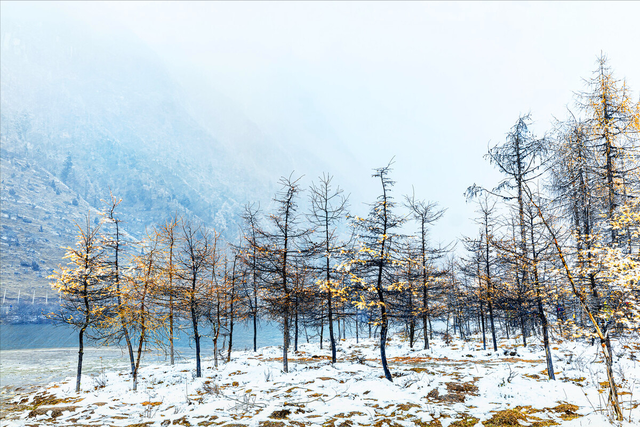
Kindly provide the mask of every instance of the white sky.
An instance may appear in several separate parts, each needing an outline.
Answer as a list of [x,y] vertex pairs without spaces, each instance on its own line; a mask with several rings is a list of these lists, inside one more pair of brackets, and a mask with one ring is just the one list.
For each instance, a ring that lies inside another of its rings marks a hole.
[[475,208],[466,204],[462,195],[466,187],[476,182],[491,187],[500,178],[482,158],[488,143],[500,143],[520,114],[532,113],[539,135],[550,129],[552,117],[565,118],[566,107],[573,104],[573,93],[584,88],[582,79],[590,76],[600,51],[606,52],[618,77],[626,79],[636,97],[640,88],[639,22],[640,2],[493,2],[489,3],[389,2],[247,2],[71,2],[65,6],[88,19],[116,21],[129,28],[154,49],[171,68],[192,69],[208,77],[210,86],[235,102],[259,126],[274,137],[295,140],[300,131],[290,122],[293,105],[288,105],[292,92],[309,99],[343,145],[354,154],[357,161],[349,171],[362,184],[360,188],[350,188],[354,204],[374,198],[378,189],[369,172],[396,157],[394,178],[398,181],[396,195],[409,192],[414,185],[417,197],[437,201],[449,210],[433,236],[446,242],[476,230],[470,218]]

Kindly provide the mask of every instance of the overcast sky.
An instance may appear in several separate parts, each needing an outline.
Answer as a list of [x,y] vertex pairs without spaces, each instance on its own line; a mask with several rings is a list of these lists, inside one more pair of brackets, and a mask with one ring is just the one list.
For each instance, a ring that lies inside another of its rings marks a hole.
[[417,197],[437,201],[449,211],[433,235],[444,242],[475,231],[472,206],[466,204],[462,193],[473,182],[493,187],[500,178],[482,158],[489,144],[500,143],[519,115],[531,112],[539,135],[550,129],[553,117],[564,118],[577,92],[595,68],[596,56],[605,51],[618,78],[626,78],[636,98],[640,87],[640,57],[638,53],[640,2],[534,2],[448,3],[426,2],[317,2],[192,2],[71,2],[63,6],[86,20],[116,22],[127,27],[157,52],[170,68],[188,75],[189,69],[205,77],[212,88],[230,98],[271,137],[295,140],[302,131],[291,122],[293,104],[288,101],[300,94],[311,104],[325,125],[354,157],[353,168],[333,173],[352,173],[361,186],[349,189],[356,204],[376,196],[377,184],[369,176],[372,168],[384,165],[394,156],[398,195],[411,191],[413,184]]

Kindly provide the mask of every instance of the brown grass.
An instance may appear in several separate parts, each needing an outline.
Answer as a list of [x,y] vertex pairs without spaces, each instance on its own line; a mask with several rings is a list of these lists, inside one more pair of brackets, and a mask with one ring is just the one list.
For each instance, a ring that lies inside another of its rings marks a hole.
[[521,420],[526,422],[527,418],[524,414],[514,409],[505,409],[507,410],[500,411],[494,414],[490,419],[483,421],[483,425],[486,427],[519,427],[522,425],[518,422]]
[[285,419],[291,414],[291,410],[287,409],[281,409],[283,410],[274,411],[270,416],[269,414],[269,418],[276,419]]
[[547,408],[547,409],[556,413],[560,415],[563,420],[570,420],[582,417],[583,416],[576,413],[579,408],[577,405],[571,404],[565,402],[558,405],[552,408]]
[[75,411],[77,408],[77,406],[68,406],[64,407],[39,407],[35,408],[29,412],[28,417],[31,418],[42,415],[47,415],[48,412],[51,411],[51,418],[55,419],[62,415],[63,412],[68,411]]
[[479,419],[474,417],[468,416],[464,418],[456,421],[455,421],[448,426],[451,427],[472,427],[476,425],[478,423]]

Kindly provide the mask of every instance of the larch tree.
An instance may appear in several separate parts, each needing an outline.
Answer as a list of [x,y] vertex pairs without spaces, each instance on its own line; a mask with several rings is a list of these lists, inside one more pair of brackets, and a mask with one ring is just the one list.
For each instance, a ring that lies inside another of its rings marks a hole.
[[480,217],[477,221],[480,226],[480,232],[478,250],[479,263],[478,268],[479,279],[484,285],[484,291],[482,294],[486,296],[493,347],[495,353],[497,350],[497,342],[495,320],[495,312],[494,312],[496,296],[494,268],[495,252],[494,248],[492,244],[494,233],[494,226],[493,213],[495,209],[495,202],[491,203],[486,195],[484,199],[479,201],[479,209]]
[[196,367],[196,376],[201,378],[201,337],[199,329],[199,323],[208,305],[207,288],[210,284],[208,273],[211,269],[211,256],[216,246],[217,234],[212,235],[205,227],[190,220],[184,220],[181,225],[181,246],[177,255],[178,270],[177,274],[181,283],[180,295],[182,311],[190,318],[192,329],[192,335],[195,345]]
[[[135,361],[133,349],[128,328],[128,321],[122,297],[123,265],[127,261],[123,260],[125,249],[127,243],[123,237],[123,231],[121,227],[122,220],[117,212],[117,208],[123,200],[116,197],[110,191],[109,200],[104,201],[105,206],[102,222],[106,224],[103,236],[104,245],[109,254],[109,259],[107,262],[110,272],[109,279],[114,300],[114,315],[118,320],[115,324],[115,331],[112,337],[118,341],[124,338],[128,352],[130,361],[132,376],[135,370]],[[108,226],[109,230],[105,230]]]
[[275,211],[269,217],[270,229],[256,228],[256,240],[250,243],[256,254],[256,262],[261,284],[263,299],[273,317],[280,321],[283,329],[283,371],[288,373],[288,352],[290,341],[291,318],[295,302],[294,267],[302,263],[301,259],[307,256],[312,251],[305,239],[311,231],[300,225],[298,210],[298,201],[301,191],[299,178],[294,180],[291,176],[281,178],[280,182],[281,188],[274,199],[275,205]]
[[442,217],[446,209],[439,209],[437,203],[420,200],[416,200],[414,193],[411,197],[405,195],[405,204],[410,210],[412,219],[417,223],[418,227],[417,238],[418,236],[418,247],[417,260],[419,264],[419,270],[421,289],[422,306],[421,313],[423,328],[424,349],[429,349],[429,336],[428,329],[430,312],[429,303],[429,292],[431,276],[431,270],[433,270],[433,261],[442,257],[444,250],[431,248],[429,240],[429,228]]
[[[638,145],[640,133],[640,104],[633,101],[625,81],[616,80],[605,56],[601,55],[598,59],[598,66],[592,78],[587,81],[588,90],[579,95],[578,104],[585,115],[586,133],[594,154],[595,162],[594,167],[597,193],[601,198],[600,209],[597,213],[605,217],[607,222],[600,225],[600,233],[591,237],[611,249],[625,245],[626,241],[619,239],[620,230],[612,226],[617,208],[622,206],[637,195],[639,189],[636,175],[637,165]],[[592,271],[590,275],[591,297],[593,308],[600,323],[599,327],[605,332],[605,344],[611,353],[610,335],[606,334],[609,324],[605,321],[606,315],[605,311],[611,291],[609,279],[601,274],[598,279]],[[609,237],[605,240],[604,235],[608,230]]]
[[162,293],[160,282],[162,274],[159,242],[161,237],[155,232],[143,242],[141,253],[133,258],[133,273],[128,276],[123,288],[123,308],[129,321],[133,343],[137,338],[137,347],[135,363],[132,378],[134,391],[138,390],[138,378],[143,351],[152,339],[155,332],[163,326],[167,316],[158,301]]
[[246,295],[245,301],[252,320],[253,334],[253,351],[257,352],[257,330],[259,311],[259,294],[258,271],[258,236],[260,213],[259,206],[251,204],[247,204],[242,215],[243,225],[242,229],[243,233],[243,241],[239,249],[242,255],[242,259],[245,264],[248,277],[245,283],[244,291]]
[[[508,133],[504,144],[491,148],[487,155],[490,161],[505,177],[495,190],[504,199],[509,199],[516,202],[517,215],[513,225],[514,229],[513,238],[517,251],[513,253],[512,259],[516,291],[521,298],[516,306],[521,307],[526,303],[526,295],[531,291],[530,266],[530,250],[528,242],[527,223],[525,215],[527,199],[524,193],[524,188],[527,184],[540,176],[543,157],[547,149],[548,141],[544,138],[537,138],[529,129],[532,122],[529,114],[518,118],[515,124]],[[522,312],[520,314],[523,343],[526,347],[526,319]]]
[[373,177],[379,179],[381,188],[381,193],[375,202],[371,204],[367,218],[355,217],[354,224],[356,228],[357,249],[352,259],[346,262],[343,267],[350,274],[350,279],[357,288],[362,291],[355,301],[359,309],[373,308],[379,311],[376,322],[380,329],[380,356],[385,378],[390,381],[394,381],[388,366],[386,354],[386,343],[389,329],[391,301],[387,301],[390,293],[401,291],[405,284],[399,279],[397,266],[403,261],[399,249],[399,241],[403,237],[398,233],[405,219],[395,213],[396,204],[391,194],[392,188],[395,182],[389,178],[392,162],[386,166],[376,169]]
[[[611,257],[620,258],[622,253],[631,254],[635,239],[629,222],[620,221],[618,216],[628,208],[638,193],[637,160],[640,125],[640,104],[633,101],[626,83],[615,78],[605,56],[601,55],[597,62],[597,68],[590,79],[586,81],[587,89],[578,95],[577,103],[583,116],[577,118],[573,116],[558,126],[555,162],[552,169],[552,187],[567,215],[573,221],[569,225],[575,247],[574,256],[563,247],[560,237],[561,230],[550,232],[554,237],[571,284],[582,311],[589,320],[597,323],[591,333],[602,345],[610,381],[613,381],[612,356],[611,335],[616,317],[611,315],[611,308],[617,305],[618,285],[615,279],[617,267],[612,267]],[[612,382],[610,396],[612,407],[617,407],[617,393]],[[574,328],[581,330],[583,325],[574,324]]]
[[[540,219],[548,231],[556,250],[562,266],[573,293],[579,301],[581,307],[587,315],[594,335],[597,336],[600,342],[608,383],[609,391],[608,402],[614,414],[614,418],[619,421],[623,421],[623,415],[620,403],[613,370],[613,354],[611,350],[611,346],[607,344],[610,333],[610,329],[601,327],[605,319],[593,310],[593,306],[589,301],[588,295],[575,279],[575,273],[568,260],[558,238],[558,233],[551,223],[546,218],[542,211],[535,201],[531,197],[532,203],[538,212]],[[629,278],[625,273],[633,272],[635,269],[628,266],[622,265],[618,262],[614,269],[619,269],[621,273],[618,277],[622,279],[622,282],[630,283]],[[614,254],[614,261],[616,257]]]
[[[597,157],[597,165],[599,188],[604,202],[606,218],[612,220],[616,207],[620,206],[630,194],[626,193],[630,172],[637,167],[632,160],[638,153],[637,146],[640,135],[640,103],[633,101],[626,83],[615,78],[605,54],[598,56],[597,67],[592,78],[586,81],[587,90],[579,94],[578,104],[585,115],[585,123],[588,137]],[[611,243],[617,243],[616,230],[611,228]]]
[[229,337],[227,351],[227,364],[231,359],[231,355],[233,344],[233,335],[235,322],[240,319],[240,298],[241,300],[240,291],[243,287],[243,282],[246,277],[242,265],[241,255],[236,248],[230,246],[231,267],[226,278],[227,284],[227,328]]
[[315,228],[311,238],[319,249],[318,254],[321,259],[317,269],[319,273],[317,282],[326,302],[327,314],[327,319],[331,349],[331,363],[336,363],[336,341],[334,331],[334,302],[336,290],[339,285],[339,281],[335,279],[337,275],[336,268],[345,245],[339,239],[339,227],[342,220],[346,218],[348,197],[344,196],[343,191],[340,187],[332,188],[332,176],[323,174],[318,184],[312,183],[310,193],[311,210],[308,216],[309,221]]
[[161,292],[164,304],[168,312],[168,332],[169,344],[170,364],[174,366],[175,360],[174,338],[176,319],[176,303],[177,297],[176,276],[176,252],[181,243],[180,240],[179,228],[183,219],[176,214],[162,224],[156,232],[158,235],[162,248],[160,255],[162,259],[161,264]]
[[[550,324],[545,310],[545,306],[549,299],[550,292],[543,279],[544,277],[541,267],[545,259],[549,257],[547,249],[550,247],[550,242],[542,224],[537,211],[531,203],[527,203],[526,219],[528,224],[530,246],[530,259],[531,281],[533,288],[536,310],[542,329],[543,344],[545,351],[545,356],[547,367],[547,374],[550,380],[555,380],[555,373],[553,364],[551,343],[550,342]],[[543,207],[542,199],[538,194],[537,201],[537,206]],[[531,195],[527,192],[527,196]]]
[[208,285],[206,288],[206,297],[207,303],[204,310],[204,316],[209,322],[211,329],[211,336],[213,343],[214,363],[214,367],[218,367],[220,352],[218,342],[222,332],[226,318],[228,298],[227,297],[229,283],[227,270],[228,264],[225,254],[218,250],[218,244],[210,254],[210,277]]
[[109,270],[105,267],[107,260],[107,255],[99,233],[100,225],[92,226],[90,215],[87,214],[86,223],[83,227],[77,224],[78,236],[75,248],[68,247],[64,258],[68,260],[67,266],[63,266],[50,277],[53,281],[52,286],[60,293],[62,306],[60,312],[49,314],[53,319],[70,325],[78,331],[78,359],[76,381],[76,392],[80,392],[84,350],[84,338],[90,328],[99,327],[103,322],[108,309],[112,295],[108,285]]

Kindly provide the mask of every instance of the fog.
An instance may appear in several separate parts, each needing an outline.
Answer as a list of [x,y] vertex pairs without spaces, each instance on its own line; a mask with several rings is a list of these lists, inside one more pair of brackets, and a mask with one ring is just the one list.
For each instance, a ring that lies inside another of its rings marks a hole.
[[[115,45],[129,42],[118,33],[127,33],[152,50],[173,77],[190,95],[198,121],[206,128],[221,108],[227,118],[236,113],[248,119],[233,124],[234,131],[250,122],[264,138],[292,155],[282,162],[280,175],[305,174],[307,184],[326,169],[350,194],[354,211],[363,210],[362,203],[375,199],[379,184],[371,178],[371,171],[395,158],[393,178],[398,182],[394,191],[397,198],[414,190],[417,198],[436,201],[448,211],[432,234],[438,241],[449,242],[463,234],[474,235],[474,205],[466,203],[462,193],[473,182],[493,188],[501,177],[483,158],[489,145],[500,143],[519,115],[531,112],[538,136],[551,129],[554,118],[563,119],[573,104],[574,93],[583,89],[583,79],[590,76],[600,52],[607,54],[618,78],[626,78],[636,97],[640,86],[640,59],[636,47],[640,39],[639,2],[571,3],[523,2],[462,3],[414,2],[402,3],[270,2],[71,2],[28,5],[36,19],[47,19],[48,11],[59,10],[84,22],[94,30],[111,35]],[[224,107],[206,110],[207,99],[225,99]],[[2,13],[13,13],[10,2],[2,2]],[[233,149],[233,132],[226,139]],[[237,150],[252,150],[246,143]]]

